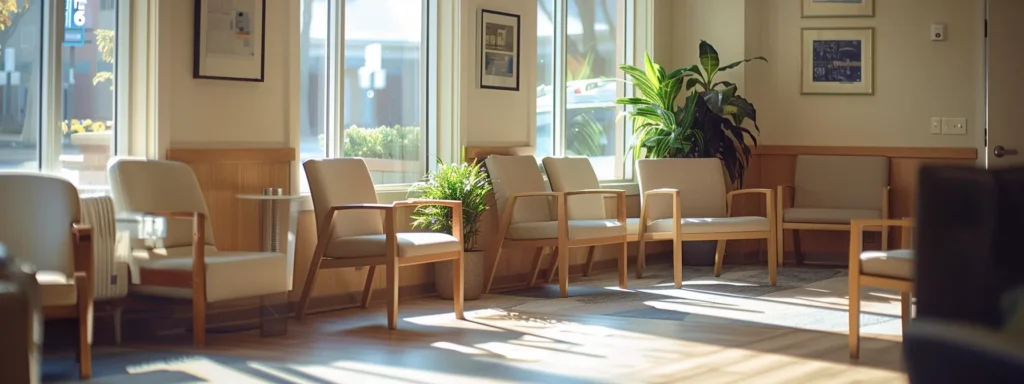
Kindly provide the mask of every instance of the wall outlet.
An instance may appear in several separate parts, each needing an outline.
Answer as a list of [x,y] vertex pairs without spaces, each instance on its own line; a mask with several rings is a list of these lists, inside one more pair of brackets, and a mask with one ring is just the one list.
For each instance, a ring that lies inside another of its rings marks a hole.
[[931,41],[945,41],[947,36],[946,29],[946,24],[936,23],[931,25]]
[[967,135],[967,118],[942,118],[942,135]]
[[942,134],[942,118],[933,117],[932,119],[931,117],[930,132],[932,134]]

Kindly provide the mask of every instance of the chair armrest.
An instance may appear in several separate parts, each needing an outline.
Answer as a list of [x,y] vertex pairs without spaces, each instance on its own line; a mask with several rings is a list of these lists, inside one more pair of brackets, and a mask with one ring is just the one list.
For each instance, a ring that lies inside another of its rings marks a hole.
[[394,204],[345,204],[341,205],[331,206],[329,210],[329,214],[332,214],[337,211],[350,210],[388,210],[394,208]]
[[[498,239],[503,239],[506,234],[511,222],[514,212],[515,205],[518,199],[526,197],[554,197],[556,202],[556,212],[560,212],[563,208],[566,195],[562,192],[525,192],[512,194],[507,199],[507,201],[499,219]],[[568,230],[562,225],[558,225],[559,231]]]
[[588,190],[570,191],[564,192],[566,198],[578,195],[614,195],[616,198],[616,219],[620,224],[625,225],[626,221],[625,190],[605,189],[586,189]]
[[92,228],[91,226],[73,222],[71,230],[73,238],[73,251],[74,275],[86,278],[88,284],[92,284],[92,278],[95,269],[94,258],[94,252],[92,238]]
[[678,189],[666,188],[660,188],[643,192],[643,199],[641,207],[641,211],[639,227],[639,237],[643,239],[646,231],[646,227],[648,224],[648,201],[651,196],[658,195],[669,195],[672,199],[672,206],[674,211],[673,216],[674,222],[673,224],[675,233],[679,233],[680,220],[682,216],[681,207],[681,193]]
[[727,212],[728,216],[732,216],[733,201],[735,196],[746,194],[763,194],[765,198],[766,208],[766,212],[765,217],[774,221],[773,196],[773,192],[771,189],[761,188],[753,188],[749,189],[745,189],[737,190],[727,193],[726,197],[727,207]]
[[91,242],[92,236],[92,227],[88,225],[77,223],[73,223],[72,226],[73,241],[76,243],[87,242]]
[[909,228],[913,228],[915,225],[912,218],[906,218],[902,219],[859,219],[851,220],[851,231],[863,232],[863,228],[867,226],[888,226]]
[[461,244],[464,234],[462,224],[463,212],[462,205],[462,201],[454,200],[411,199],[403,201],[394,202],[394,208],[403,207],[438,206],[444,206],[452,209],[452,234]]
[[644,192],[644,196],[646,197],[647,196],[659,194],[669,194],[676,195],[680,193],[681,192],[677,189],[667,188],[663,188],[659,189],[656,189]]
[[196,215],[201,213],[197,212],[179,211],[157,211],[153,212],[140,212],[140,214],[158,216],[170,219],[194,219]]

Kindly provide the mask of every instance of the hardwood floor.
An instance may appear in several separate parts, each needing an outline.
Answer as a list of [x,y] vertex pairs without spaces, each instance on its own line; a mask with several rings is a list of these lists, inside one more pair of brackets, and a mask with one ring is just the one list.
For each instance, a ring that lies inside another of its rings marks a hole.
[[[450,302],[429,297],[401,303],[398,331],[388,331],[383,306],[347,310],[307,316],[302,322],[290,321],[287,336],[262,338],[255,332],[210,335],[205,350],[194,350],[185,346],[190,338],[179,334],[162,342],[126,346],[248,359],[250,367],[289,383],[380,382],[413,383],[491,383],[524,382],[579,383],[675,383],[686,382],[709,383],[844,383],[907,382],[901,370],[901,344],[898,337],[864,336],[861,361],[854,363],[847,358],[847,335],[768,326],[673,321],[604,316],[542,316],[491,309],[495,302],[486,300],[467,302],[467,321],[454,320]],[[182,368],[198,378],[238,380],[229,369],[205,362]]]

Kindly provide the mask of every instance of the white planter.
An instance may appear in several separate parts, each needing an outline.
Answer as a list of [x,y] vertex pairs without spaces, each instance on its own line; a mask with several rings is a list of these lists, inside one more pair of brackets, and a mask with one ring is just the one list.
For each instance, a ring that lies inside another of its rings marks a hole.
[[70,143],[79,147],[100,147],[109,148],[112,143],[112,131],[104,131],[102,132],[89,132],[75,133],[70,136]]
[[[483,294],[484,288],[485,266],[485,251],[464,252],[464,300],[476,300]],[[453,263],[449,261],[441,261],[443,262],[433,263],[434,267],[435,287],[437,290],[440,298],[448,300],[453,299],[452,268]]]

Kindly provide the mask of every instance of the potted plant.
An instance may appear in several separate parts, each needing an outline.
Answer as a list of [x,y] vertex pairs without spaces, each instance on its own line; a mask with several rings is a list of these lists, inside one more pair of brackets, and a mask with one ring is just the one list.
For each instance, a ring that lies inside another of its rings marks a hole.
[[[485,252],[480,248],[477,242],[484,212],[488,209],[486,197],[493,190],[486,174],[479,163],[444,163],[439,161],[437,169],[429,174],[423,182],[414,185],[409,192],[423,199],[450,200],[461,201],[463,210],[464,270],[465,285],[464,296],[465,300],[475,300],[483,294],[485,270]],[[449,233],[452,228],[451,210],[447,207],[431,206],[421,206],[415,210],[412,217],[414,228]],[[452,299],[452,263],[435,263],[435,285],[440,297],[446,299]]]
[[[644,70],[627,64],[620,67],[630,78],[637,91],[637,96],[619,99],[615,103],[627,106],[626,114],[633,122],[634,140],[632,150],[635,158],[719,158],[732,185],[741,187],[751,153],[751,145],[756,147],[757,141],[753,132],[743,125],[748,120],[759,133],[754,105],[738,94],[737,85],[727,81],[715,81],[716,75],[754,60],[768,61],[763,57],[746,59],[722,66],[716,49],[709,42],[701,41],[699,48],[700,63],[668,72],[645,55]],[[684,254],[698,256],[687,258],[689,264],[712,265],[716,242],[684,242]],[[684,89],[688,92],[681,105],[676,105],[677,98]]]

